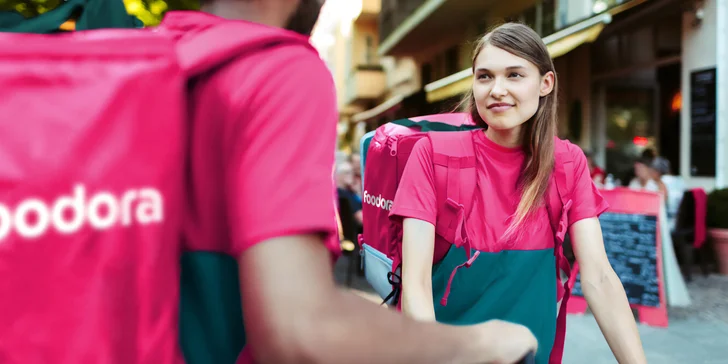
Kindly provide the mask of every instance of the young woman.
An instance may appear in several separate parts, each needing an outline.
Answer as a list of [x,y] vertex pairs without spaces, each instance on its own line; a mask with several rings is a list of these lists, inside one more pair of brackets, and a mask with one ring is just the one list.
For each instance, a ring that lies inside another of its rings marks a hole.
[[[556,78],[553,63],[543,42],[535,32],[524,25],[507,23],[485,35],[477,44],[473,58],[473,86],[465,101],[474,121],[484,128],[471,132],[476,162],[476,190],[464,229],[470,243],[480,248],[468,268],[457,270],[452,283],[447,284],[455,269],[467,260],[465,250],[436,239],[435,224],[438,215],[431,140],[423,138],[415,145],[400,182],[391,216],[403,223],[402,311],[417,319],[462,324],[498,319],[522,324],[530,329],[540,342],[536,363],[561,362],[560,353],[549,359],[556,337],[557,297],[554,255],[555,241],[544,200],[554,170],[554,147],[557,142],[566,146],[574,162],[573,175],[567,177],[573,181],[572,202],[565,210],[570,236],[580,268],[583,291],[606,339],[619,363],[646,363],[637,328],[622,285],[612,268],[605,253],[598,216],[608,208],[593,183],[584,153],[578,147],[556,139]],[[449,298],[445,306],[440,300],[449,287]]]

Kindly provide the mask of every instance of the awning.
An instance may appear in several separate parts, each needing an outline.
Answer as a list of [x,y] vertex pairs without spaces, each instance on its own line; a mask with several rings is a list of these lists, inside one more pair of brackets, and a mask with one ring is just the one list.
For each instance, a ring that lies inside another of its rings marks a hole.
[[386,112],[396,107],[403,101],[406,96],[404,95],[397,95],[392,97],[380,104],[373,108],[353,115],[350,121],[355,122],[366,121],[381,115]]
[[[611,20],[611,13],[604,13],[559,31],[543,39],[552,58],[556,58],[565,54],[583,44],[593,42],[597,38],[604,28]],[[425,86],[427,101],[431,103],[439,101],[455,96],[466,93],[472,86],[472,69],[468,68],[457,73],[431,83]]]
[[547,46],[549,52],[552,58],[556,58],[565,54],[583,44],[590,43],[596,40],[604,28],[606,24],[610,23],[612,18],[611,14],[606,13],[599,16],[594,17],[583,22],[579,23],[548,36],[543,39]]

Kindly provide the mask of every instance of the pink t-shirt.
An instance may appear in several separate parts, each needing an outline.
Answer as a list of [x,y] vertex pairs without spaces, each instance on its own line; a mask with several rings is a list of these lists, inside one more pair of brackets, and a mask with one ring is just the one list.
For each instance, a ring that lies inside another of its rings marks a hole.
[[[521,229],[521,233],[516,240],[508,241],[501,239],[515,213],[520,197],[517,187],[517,183],[526,154],[519,148],[507,148],[493,142],[480,130],[472,131],[476,157],[477,190],[473,199],[472,211],[466,223],[467,234],[476,248],[481,251],[494,252],[505,250],[529,250],[550,248],[555,245],[546,207],[542,205]],[[429,138],[422,138],[415,145],[404,171],[395,198],[391,215],[403,218],[415,218],[435,224],[437,211],[436,189],[432,159],[432,146]],[[597,216],[606,210],[608,206],[594,185],[590,177],[585,157],[581,149],[569,145],[575,165],[573,198],[575,202],[569,213],[569,224],[582,219]],[[446,254],[451,244],[438,238],[435,249],[435,259],[439,260]]]
[[[291,235],[317,233],[323,235],[325,244],[334,257],[340,253],[336,219],[336,190],[333,178],[336,134],[338,117],[334,82],[329,70],[312,47],[300,45],[285,45],[267,48],[241,58],[208,77],[198,80],[193,91],[194,111],[191,139],[192,187],[192,213],[187,224],[185,249],[224,252],[236,257],[249,248],[270,238]],[[194,23],[203,26],[208,22],[224,21],[203,13],[194,13],[191,18],[187,14],[179,26],[184,29]],[[244,349],[237,364],[253,364],[249,350]],[[250,23],[250,32],[263,25]]]
[[[211,75],[195,82],[192,96],[194,113],[191,134],[191,169],[196,172],[190,177],[193,188],[191,199],[193,213],[188,225],[187,249],[225,252],[237,257],[246,249],[269,238],[295,234],[325,233],[330,251],[338,252],[339,246],[336,237],[334,166],[337,114],[335,87],[330,72],[313,47],[306,45],[284,45],[267,48],[242,57]],[[186,31],[193,24],[202,27],[210,23],[226,21],[206,13],[172,14],[180,18],[165,19],[168,26],[177,25]],[[251,33],[263,25],[248,22]]]

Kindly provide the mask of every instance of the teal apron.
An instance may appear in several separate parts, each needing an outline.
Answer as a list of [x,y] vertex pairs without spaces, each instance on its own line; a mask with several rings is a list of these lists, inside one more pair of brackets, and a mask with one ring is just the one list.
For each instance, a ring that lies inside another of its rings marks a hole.
[[539,350],[536,356],[536,364],[547,364],[556,333],[557,301],[555,278],[555,263],[553,249],[529,250],[511,250],[494,253],[481,252],[470,267],[459,268],[453,278],[446,305],[441,301],[446,291],[451,275],[457,267],[467,261],[465,249],[452,246],[444,259],[433,266],[432,287],[436,318],[438,322],[457,325],[475,324],[495,319],[521,324],[529,328],[537,338]]

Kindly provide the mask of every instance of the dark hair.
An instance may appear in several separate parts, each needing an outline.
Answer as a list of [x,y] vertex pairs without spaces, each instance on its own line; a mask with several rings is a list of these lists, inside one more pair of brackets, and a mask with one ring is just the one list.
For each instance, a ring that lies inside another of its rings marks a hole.
[[635,163],[641,164],[646,166],[649,167],[650,167],[654,159],[652,156],[651,158],[648,154],[647,156],[643,154],[643,156],[642,156],[635,161]]
[[[550,72],[554,72],[554,86],[552,92],[540,98],[537,112],[523,125],[521,138],[522,148],[527,155],[519,181],[519,187],[521,191],[521,199],[518,205],[515,218],[506,233],[507,236],[518,227],[533,212],[539,207],[548,187],[554,163],[554,139],[557,128],[557,85],[554,65],[547,48],[539,35],[533,30],[527,26],[519,23],[505,23],[495,28],[480,38],[475,47],[472,57],[472,65],[474,74],[475,60],[486,45],[491,45],[524,59],[534,64],[542,76]],[[475,97],[471,88],[461,103],[477,125],[487,129],[487,122],[481,118],[477,108]]]
[[641,158],[648,159],[650,160],[655,158],[657,155],[655,151],[653,149],[649,148],[647,149],[645,149],[641,155]]

